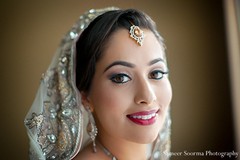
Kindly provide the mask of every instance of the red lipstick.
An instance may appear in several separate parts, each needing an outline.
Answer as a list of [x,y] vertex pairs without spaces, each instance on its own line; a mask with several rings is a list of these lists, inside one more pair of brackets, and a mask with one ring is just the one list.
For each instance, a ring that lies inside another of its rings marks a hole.
[[148,111],[144,111],[138,112],[131,114],[127,115],[128,118],[133,122],[139,125],[150,125],[154,123],[155,123],[158,114],[157,114],[159,110],[152,110]]

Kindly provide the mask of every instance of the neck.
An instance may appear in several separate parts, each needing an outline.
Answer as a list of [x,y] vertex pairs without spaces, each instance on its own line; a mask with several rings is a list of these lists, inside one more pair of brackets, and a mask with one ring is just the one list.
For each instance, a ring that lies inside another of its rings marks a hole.
[[[147,160],[147,145],[145,144],[140,144],[125,140],[126,139],[119,139],[108,136],[103,136],[100,134],[97,139],[98,139],[99,143],[103,146],[114,156],[119,160],[126,160],[124,159],[133,160],[137,160],[135,159],[142,160]],[[102,151],[103,153],[103,150]]]

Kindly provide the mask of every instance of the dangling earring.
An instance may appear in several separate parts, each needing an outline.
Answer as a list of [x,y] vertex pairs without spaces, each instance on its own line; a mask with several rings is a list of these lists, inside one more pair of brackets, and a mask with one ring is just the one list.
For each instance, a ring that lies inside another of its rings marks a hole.
[[89,121],[87,127],[87,131],[92,141],[93,145],[93,152],[96,153],[97,151],[96,147],[96,143],[95,140],[98,132],[95,122],[94,118],[89,107],[86,107],[86,109],[88,113]]

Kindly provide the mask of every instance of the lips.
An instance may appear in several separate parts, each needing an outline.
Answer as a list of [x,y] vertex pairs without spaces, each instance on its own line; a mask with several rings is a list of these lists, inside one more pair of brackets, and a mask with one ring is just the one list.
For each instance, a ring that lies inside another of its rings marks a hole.
[[154,123],[155,123],[155,122],[157,118],[158,112],[160,110],[152,110],[150,111],[144,111],[138,112],[131,114],[127,115],[127,119],[128,118],[133,122],[136,124],[141,125],[150,125]]

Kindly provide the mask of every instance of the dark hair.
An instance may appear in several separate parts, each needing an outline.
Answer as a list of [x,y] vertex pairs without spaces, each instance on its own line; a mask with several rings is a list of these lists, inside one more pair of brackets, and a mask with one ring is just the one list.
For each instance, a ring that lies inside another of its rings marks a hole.
[[96,64],[102,56],[105,47],[110,37],[113,33],[119,29],[125,29],[129,30],[131,25],[133,24],[142,28],[152,31],[161,44],[163,45],[162,39],[156,30],[156,26],[153,20],[149,16],[142,12],[135,9],[128,9],[126,10],[119,10],[109,11],[99,16],[92,21],[87,28],[83,31],[78,40],[76,44],[76,85],[79,91],[85,91],[85,92],[89,91],[92,80],[95,73]]

